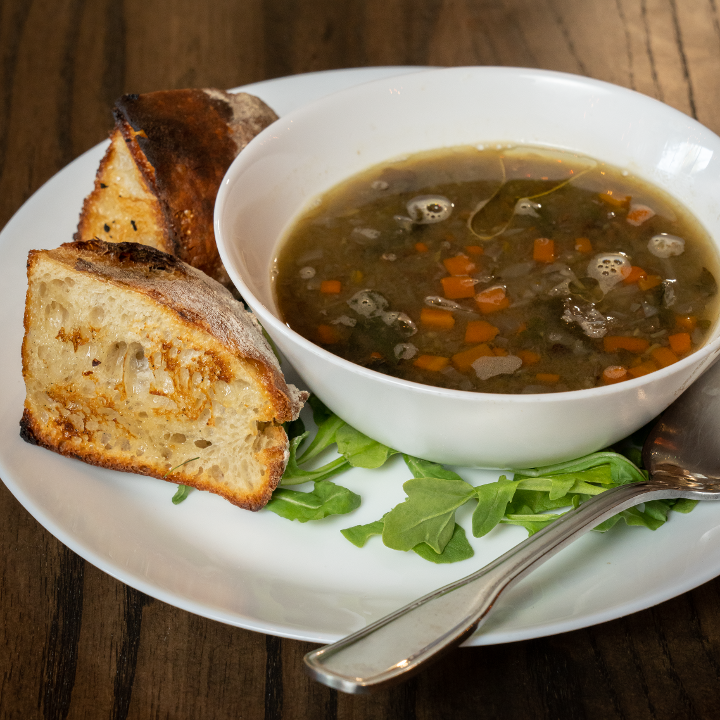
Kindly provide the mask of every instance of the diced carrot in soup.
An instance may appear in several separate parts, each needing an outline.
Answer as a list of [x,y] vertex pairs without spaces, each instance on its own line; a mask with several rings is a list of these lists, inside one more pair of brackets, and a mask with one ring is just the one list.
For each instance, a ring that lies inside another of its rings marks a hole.
[[560,375],[553,373],[537,373],[535,377],[537,381],[541,383],[550,385],[558,383],[560,379]]
[[655,287],[661,284],[663,280],[661,276],[657,275],[649,275],[639,278],[637,281],[638,286],[641,290],[646,291]]
[[441,371],[450,364],[449,358],[440,356],[422,355],[413,361],[413,365],[418,368],[430,371],[437,372]]
[[536,262],[540,262],[549,264],[555,261],[555,245],[553,240],[544,237],[540,238],[535,238],[533,246],[533,258]]
[[336,280],[326,280],[321,282],[320,289],[321,293],[326,294],[340,294],[342,287],[340,281]]
[[633,336],[604,336],[603,341],[605,352],[612,353],[622,349],[636,354],[645,352],[649,347],[650,343],[647,339]]
[[683,332],[679,333],[675,333],[669,336],[668,340],[671,350],[678,355],[683,355],[689,352],[692,348],[692,342],[691,335],[687,332]]
[[631,204],[630,208],[626,216],[626,221],[633,226],[639,226],[656,215],[655,211],[648,206],[640,204],[635,205]]
[[593,250],[591,241],[586,237],[579,237],[575,239],[574,247],[576,251],[583,253],[589,253]]
[[697,326],[697,317],[693,315],[675,315],[675,325],[679,328],[689,333],[693,332]]
[[326,344],[335,344],[341,341],[340,334],[335,326],[325,324],[318,326],[317,333],[321,343]]
[[455,323],[455,319],[450,311],[433,308],[422,308],[420,318],[421,324],[431,327],[441,329],[451,329]]
[[616,193],[613,191],[608,191],[597,196],[606,204],[614,208],[621,208],[629,206],[632,197]]
[[628,374],[635,378],[655,372],[658,368],[657,364],[652,360],[648,360],[636,366],[628,368]]
[[675,363],[679,360],[676,354],[669,347],[658,347],[651,351],[651,356],[660,367],[663,368]]
[[476,271],[477,267],[476,263],[468,257],[464,255],[457,255],[457,256],[446,258],[443,262],[447,270],[451,275],[462,276],[470,275]]
[[628,270],[624,275],[623,280],[624,283],[629,285],[630,284],[636,283],[642,279],[647,278],[647,274],[641,267],[635,266],[631,266]]
[[471,367],[473,362],[479,358],[484,356],[488,357],[494,354],[491,348],[486,344],[482,344],[456,354],[452,356],[452,362],[458,370],[465,371],[469,370]]
[[510,301],[506,294],[505,289],[501,287],[493,287],[476,294],[475,299],[478,307],[483,314],[488,314],[505,309],[510,306]]
[[523,365],[530,365],[537,364],[542,359],[541,355],[535,352],[530,350],[523,349],[516,352],[516,355],[521,358]]
[[443,288],[443,297],[450,299],[461,299],[474,297],[475,293],[475,280],[469,277],[455,276],[443,278],[441,280]]
[[468,322],[464,339],[466,343],[479,343],[493,340],[499,332],[499,328],[484,320],[472,320]]

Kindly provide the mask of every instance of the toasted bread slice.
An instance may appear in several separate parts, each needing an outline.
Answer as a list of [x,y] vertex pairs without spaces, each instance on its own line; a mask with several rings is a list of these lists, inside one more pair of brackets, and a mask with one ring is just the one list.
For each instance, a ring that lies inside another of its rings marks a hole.
[[111,143],[99,166],[94,189],[85,200],[75,240],[100,239],[111,242],[138,242],[175,255],[226,285],[231,284],[217,251],[213,229],[214,202],[221,180],[232,161],[252,138],[277,118],[274,112],[258,98],[245,93],[231,94],[216,90],[185,89],[124,96],[117,101],[114,111],[116,125],[110,137]]
[[22,353],[26,398],[20,433],[25,440],[95,465],[157,477],[217,493],[240,507],[257,510],[268,501],[284,470],[288,455],[288,440],[281,423],[297,418],[306,394],[285,383],[278,364],[255,319],[223,286],[173,256],[136,243],[113,244],[97,240],[64,244],[56,250],[30,251],[28,262],[28,285]]

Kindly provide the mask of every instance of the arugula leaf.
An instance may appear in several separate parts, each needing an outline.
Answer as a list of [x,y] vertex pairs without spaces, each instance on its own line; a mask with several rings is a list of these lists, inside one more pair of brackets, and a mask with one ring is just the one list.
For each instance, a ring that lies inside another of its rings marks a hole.
[[686,498],[681,498],[674,501],[674,502],[670,500],[665,502],[672,502],[671,510],[685,514],[686,514],[692,511],[698,503],[698,500],[693,500]]
[[180,484],[182,485],[178,485],[177,489],[172,498],[172,503],[177,505],[185,500],[193,488],[189,486],[184,485]]
[[341,530],[342,535],[353,544],[361,549],[370,537],[382,534],[384,526],[384,518],[367,524],[354,526]]
[[644,502],[644,515],[655,520],[660,521],[661,524],[667,521],[667,518],[671,508],[664,500],[652,500]]
[[336,434],[338,429],[345,426],[345,422],[336,415],[331,414],[330,416],[321,421],[317,427],[317,432],[311,443],[302,455],[298,460],[299,463],[304,463],[312,459],[318,455],[324,450],[336,442]]
[[[329,514],[343,514],[355,509],[360,503],[360,497],[347,489],[329,482],[329,478],[354,466],[372,468],[381,466],[394,451],[348,426],[342,419],[335,415],[315,396],[311,396],[310,402],[317,427],[317,433],[301,457],[297,457],[298,449],[309,435],[301,421],[287,424],[286,430],[290,439],[289,457],[281,482],[266,507],[280,516],[305,522],[325,517]],[[336,444],[342,456],[312,470],[303,469],[300,465],[315,457],[332,444]],[[302,484],[311,481],[315,483],[315,490],[311,492],[301,492],[286,490],[288,486]],[[377,534],[383,531],[381,526]]]
[[635,482],[645,482],[648,478],[648,472],[639,468],[633,463],[622,455],[617,455],[610,463],[613,481],[619,485],[623,484],[627,484]]
[[618,484],[626,484],[630,482],[638,482],[647,480],[647,472],[640,469],[624,456],[612,451],[599,451],[577,459],[533,469],[525,469],[520,472],[525,477],[535,477],[546,476],[583,471],[607,464],[611,470],[613,481]]
[[[411,549],[424,559],[437,564],[446,564],[468,559],[474,555],[474,551],[467,539],[464,529],[456,523],[452,535],[441,553],[438,553],[426,543],[420,543]],[[363,547],[369,538],[375,535],[381,535],[384,527],[385,515],[382,519],[363,525],[355,526],[341,530],[344,537],[358,547]]]
[[324,420],[328,419],[333,413],[315,394],[311,394],[307,401],[311,408],[313,413],[313,419],[316,425],[320,426]]
[[572,505],[576,498],[585,497],[589,499],[590,495],[582,496],[578,494],[567,495],[556,499],[550,499],[549,492],[538,491],[534,490],[525,490],[521,488],[517,490],[513,499],[508,505],[506,510],[506,514],[515,514],[519,513],[521,508],[526,507],[536,514],[568,507]]
[[[662,517],[662,513],[654,509],[648,512],[647,509],[643,512],[637,507],[632,507],[621,512],[620,514],[628,526],[637,526],[646,527],[652,530],[656,530],[666,522],[667,516]],[[646,502],[646,506],[651,504]]]
[[556,476],[550,478],[551,482],[551,488],[549,492],[549,500],[552,501],[565,498],[570,490],[576,483],[576,479],[574,475],[563,474]]
[[[297,448],[309,434],[306,432],[290,440],[289,458],[281,482],[281,486],[287,486],[300,484],[311,481],[324,480],[347,469],[349,465],[347,461],[342,457],[332,461],[314,470],[307,471],[300,468],[297,462],[296,457]],[[276,488],[275,493],[279,492]]]
[[346,514],[359,507],[361,500],[360,496],[345,488],[335,484],[328,480],[319,480],[314,482],[314,490],[310,492],[303,492],[281,488],[276,489],[265,508],[289,520],[297,520],[302,523],[313,520],[318,520],[331,515]]
[[453,471],[447,469],[440,464],[425,460],[405,454],[403,454],[403,458],[406,464],[415,478],[428,477],[442,478],[463,481],[461,477]]
[[609,518],[593,528],[593,531],[600,532],[606,532],[614,526],[618,521],[622,519],[622,514],[620,513]]
[[475,488],[478,499],[478,504],[473,514],[472,527],[474,536],[481,537],[487,534],[506,516],[527,514],[520,508],[527,508],[530,514],[537,515],[546,511],[567,507],[572,504],[572,497],[582,493],[588,497],[606,490],[581,479],[587,476],[589,480],[610,483],[610,466],[605,466],[604,470],[600,468],[589,469],[585,471],[564,473],[548,477],[535,477],[516,474],[511,482],[503,474],[497,482],[480,485]]
[[615,487],[615,483],[609,482],[599,484],[607,484],[609,487],[600,487],[596,484],[597,480],[590,471],[586,471],[591,482],[588,482],[583,479],[585,473],[575,473],[565,474],[547,477],[526,477],[516,474],[513,479],[520,481],[520,489],[548,493],[548,495],[558,481],[562,482],[566,478],[573,477],[574,483],[570,488],[569,493],[575,494],[580,493],[591,495],[598,494],[611,487]]
[[382,534],[384,545],[399,550],[409,550],[421,543],[426,543],[437,553],[441,553],[452,536],[455,524],[455,510],[475,495],[475,489],[463,480],[429,477],[412,479],[404,483],[403,487],[408,496],[406,500],[395,507],[386,515]]
[[504,474],[495,482],[478,486],[474,489],[478,499],[478,504],[472,516],[472,532],[475,537],[481,537],[485,535],[497,525],[505,515],[507,506],[512,501],[520,481],[509,481]]
[[467,539],[464,529],[456,523],[451,538],[445,546],[442,552],[438,554],[432,547],[426,543],[421,543],[413,548],[414,552],[424,559],[437,564],[443,564],[456,562],[473,557],[474,551]]
[[335,440],[340,454],[354,467],[374,469],[383,465],[389,457],[398,452],[370,438],[347,424],[344,424],[335,431]]
[[517,514],[509,514],[500,521],[504,524],[518,525],[525,528],[530,536],[534,534],[548,525],[553,521],[561,517],[561,514],[545,514],[519,513]]

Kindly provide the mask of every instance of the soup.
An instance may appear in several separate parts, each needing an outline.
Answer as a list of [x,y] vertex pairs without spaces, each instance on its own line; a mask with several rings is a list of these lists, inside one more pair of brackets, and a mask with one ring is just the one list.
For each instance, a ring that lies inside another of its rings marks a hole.
[[499,393],[528,393],[578,390],[627,380],[668,366],[701,346],[716,318],[718,258],[707,234],[682,206],[664,193],[625,172],[584,157],[542,149],[505,147],[454,147],[379,165],[345,182],[324,195],[298,220],[283,243],[273,273],[277,304],[285,323],[303,336],[351,362],[398,378],[452,389]]

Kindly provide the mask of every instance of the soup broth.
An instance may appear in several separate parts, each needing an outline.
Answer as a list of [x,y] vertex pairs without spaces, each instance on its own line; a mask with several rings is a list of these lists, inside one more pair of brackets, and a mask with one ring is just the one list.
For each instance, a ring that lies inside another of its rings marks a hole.
[[349,361],[398,378],[452,389],[499,393],[528,393],[579,390],[630,379],[668,366],[701,346],[716,318],[718,258],[707,234],[685,209],[661,191],[620,170],[581,156],[527,147],[463,147],[422,154],[372,168],[329,191],[296,223],[282,245],[274,271],[276,298],[284,321],[301,335]]

